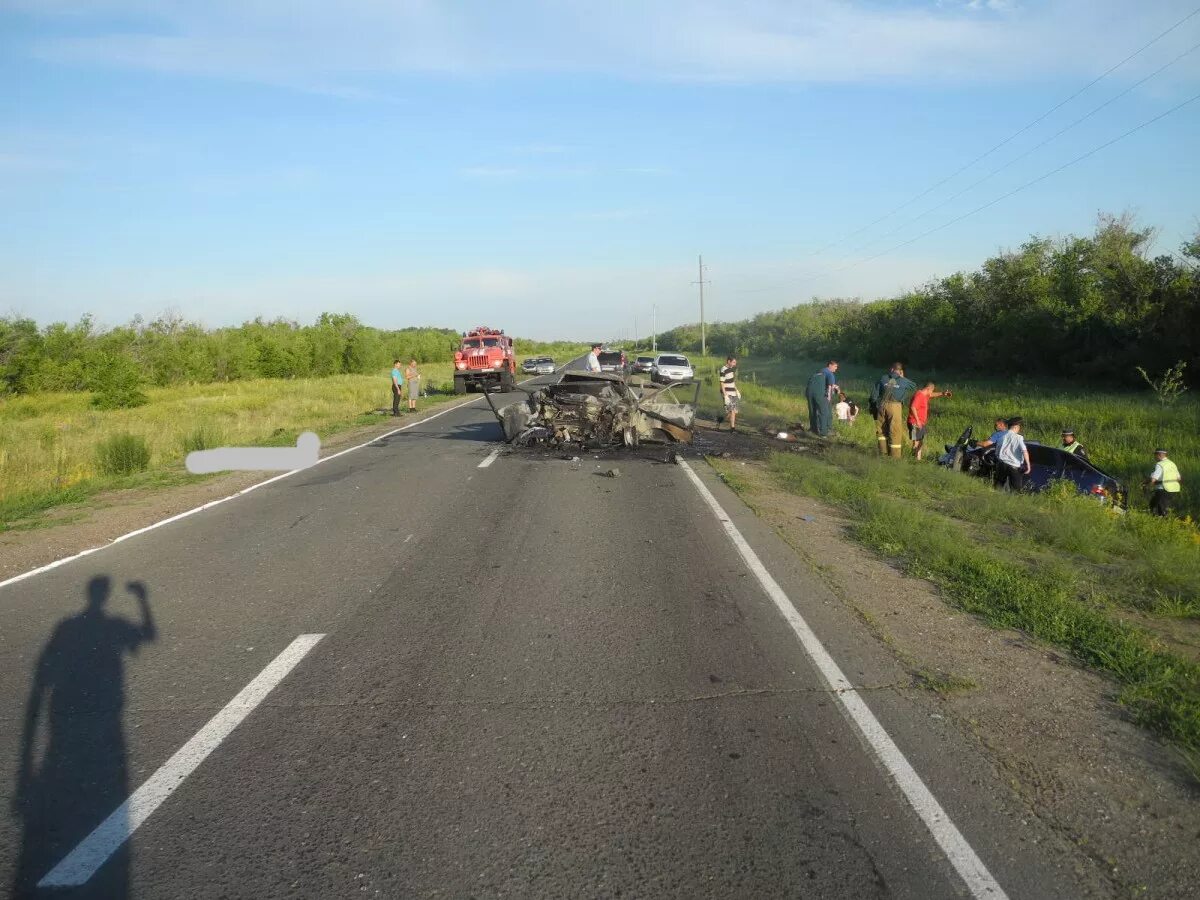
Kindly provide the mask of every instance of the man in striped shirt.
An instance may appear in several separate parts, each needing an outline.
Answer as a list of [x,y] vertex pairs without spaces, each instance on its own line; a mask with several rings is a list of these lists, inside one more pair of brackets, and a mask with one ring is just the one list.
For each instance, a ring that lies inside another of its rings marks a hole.
[[731,431],[736,430],[736,422],[740,397],[740,393],[736,385],[736,377],[737,361],[735,357],[728,356],[724,365],[718,372],[719,381],[727,418]]

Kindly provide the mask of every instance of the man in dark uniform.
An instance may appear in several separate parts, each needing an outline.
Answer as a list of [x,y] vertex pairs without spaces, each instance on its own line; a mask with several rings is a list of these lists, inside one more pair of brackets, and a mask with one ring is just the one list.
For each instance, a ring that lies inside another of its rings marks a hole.
[[1076,440],[1073,430],[1065,430],[1061,432],[1062,438],[1062,444],[1060,449],[1066,452],[1085,460],[1088,460],[1088,455],[1084,447]]
[[870,406],[876,425],[877,440],[880,453],[897,459],[901,458],[905,432],[904,404],[909,401],[917,389],[917,385],[904,377],[903,363],[895,362],[888,373],[881,377],[872,390],[870,396]]
[[831,401],[833,393],[840,393],[836,383],[837,361],[831,359],[827,366],[821,369],[810,378],[806,388],[806,398],[808,402],[811,431],[823,437],[828,436],[832,428],[833,420]]

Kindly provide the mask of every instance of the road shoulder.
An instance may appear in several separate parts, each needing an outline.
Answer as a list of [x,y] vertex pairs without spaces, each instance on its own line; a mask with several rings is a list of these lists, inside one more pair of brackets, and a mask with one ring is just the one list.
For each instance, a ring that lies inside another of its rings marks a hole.
[[[121,536],[212,502],[221,500],[273,477],[275,472],[230,472],[209,477],[195,482],[170,486],[150,486],[102,493],[77,506],[62,507],[49,514],[44,525],[29,529],[0,532],[0,582],[4,580],[109,543]],[[465,404],[439,404],[416,415],[395,419],[382,415],[379,422],[336,432],[322,440],[321,455],[322,459],[403,427],[417,424]]]
[[1030,817],[1077,850],[1076,869],[1080,876],[1101,877],[1115,896],[1190,897],[1200,871],[1194,848],[1200,825],[1196,786],[1168,749],[1127,719],[1114,701],[1116,687],[1104,678],[1075,666],[1059,653],[1015,631],[990,628],[973,617],[949,608],[931,583],[908,577],[846,537],[847,518],[815,500],[780,490],[762,462],[717,460],[716,465],[758,517],[775,531],[910,674],[903,692],[936,702],[940,712],[990,760],[1001,780],[1012,788]]

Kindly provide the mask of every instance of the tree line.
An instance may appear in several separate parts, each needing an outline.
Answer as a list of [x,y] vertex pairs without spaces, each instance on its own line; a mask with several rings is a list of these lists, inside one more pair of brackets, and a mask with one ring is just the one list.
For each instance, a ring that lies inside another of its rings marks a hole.
[[[898,359],[927,371],[954,369],[1084,378],[1113,383],[1133,383],[1139,379],[1136,366],[1159,372],[1182,360],[1189,381],[1200,384],[1200,233],[1182,246],[1179,256],[1149,254],[1154,229],[1136,227],[1128,217],[1102,216],[1092,236],[1051,239],[1033,236],[1017,250],[991,257],[977,270],[937,279],[895,298],[875,301],[823,300],[761,314],[742,322],[714,324],[707,329],[707,343],[714,353],[759,356],[839,357],[882,365]],[[699,325],[685,325],[660,336],[660,345],[693,352],[700,348]]]
[[[385,330],[364,325],[353,315],[324,313],[311,326],[280,319],[265,321],[259,318],[235,327],[208,329],[173,314],[147,322],[137,317],[128,325],[100,330],[89,315],[74,324],[60,322],[41,327],[31,318],[0,317],[0,393],[20,394],[44,391],[119,390],[137,392],[138,386],[217,382],[256,378],[292,378],[378,372],[397,358],[425,363],[450,360],[461,333],[447,328],[412,328]],[[517,339],[518,353],[566,351],[568,345],[551,345]]]

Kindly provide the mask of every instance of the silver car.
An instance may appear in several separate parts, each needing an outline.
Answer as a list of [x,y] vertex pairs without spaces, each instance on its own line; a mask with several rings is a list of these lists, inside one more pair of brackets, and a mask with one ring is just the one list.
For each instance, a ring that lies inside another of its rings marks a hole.
[[631,365],[631,372],[635,374],[648,374],[652,372],[656,357],[645,355],[638,355]]
[[687,357],[680,354],[660,354],[655,358],[651,372],[652,381],[663,383],[669,383],[679,381],[689,381],[694,379],[695,375],[694,369]]

